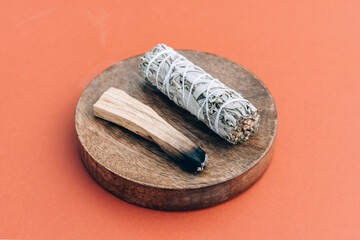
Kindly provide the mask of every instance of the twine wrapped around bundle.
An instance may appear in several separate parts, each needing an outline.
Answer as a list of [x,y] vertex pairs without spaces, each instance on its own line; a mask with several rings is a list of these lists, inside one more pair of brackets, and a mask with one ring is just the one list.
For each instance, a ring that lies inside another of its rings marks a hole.
[[247,100],[242,97],[239,93],[223,84],[219,80],[214,78],[200,67],[195,65],[183,56],[164,44],[159,44],[144,55],[141,59],[140,70],[145,75],[146,79],[160,90],[179,106],[189,111],[220,136],[233,144],[246,141],[252,133],[256,132],[259,126],[260,116],[256,108]]

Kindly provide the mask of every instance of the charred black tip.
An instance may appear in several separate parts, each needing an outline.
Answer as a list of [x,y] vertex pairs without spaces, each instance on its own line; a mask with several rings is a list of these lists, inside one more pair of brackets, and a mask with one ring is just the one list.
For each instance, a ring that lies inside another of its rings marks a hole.
[[203,171],[207,163],[208,159],[208,157],[204,151],[199,147],[195,148],[194,148],[190,151],[182,153],[182,158],[180,161],[183,166],[187,171],[195,173],[198,173]]

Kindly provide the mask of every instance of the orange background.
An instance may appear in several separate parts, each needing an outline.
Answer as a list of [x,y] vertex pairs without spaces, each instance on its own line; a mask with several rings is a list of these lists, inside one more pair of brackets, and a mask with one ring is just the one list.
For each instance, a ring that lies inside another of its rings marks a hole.
[[[114,1],[40,1],[4,1],[0,2],[0,133],[0,238],[39,239],[102,239],[110,238],[133,239],[303,239],[360,239],[360,149],[359,145],[360,61],[360,1],[172,1]],[[106,192],[85,171],[77,152],[74,113],[77,101],[84,88],[99,73],[117,61],[145,52],[161,41],[175,48],[212,52],[238,62],[256,74],[268,86],[276,101],[279,117],[277,144],[273,160],[265,174],[252,188],[229,202],[207,209],[181,213],[154,211],[131,205]]]

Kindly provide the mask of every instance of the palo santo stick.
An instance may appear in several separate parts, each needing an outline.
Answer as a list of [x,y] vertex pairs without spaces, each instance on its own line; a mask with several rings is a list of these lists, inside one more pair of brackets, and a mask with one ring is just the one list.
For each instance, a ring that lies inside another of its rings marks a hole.
[[128,95],[125,92],[115,88],[109,88],[93,106],[95,116],[117,124],[147,139],[156,143],[165,152],[177,162],[183,166],[189,171],[194,172],[200,172],[205,168],[207,161],[207,156],[203,150],[189,139],[174,128],[156,113],[153,109]]

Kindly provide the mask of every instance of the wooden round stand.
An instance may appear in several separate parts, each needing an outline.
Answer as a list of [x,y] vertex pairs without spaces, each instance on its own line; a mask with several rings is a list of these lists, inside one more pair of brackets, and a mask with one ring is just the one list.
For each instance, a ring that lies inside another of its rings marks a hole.
[[[178,51],[191,61],[230,87],[238,91],[258,109],[261,116],[259,131],[243,144],[233,145],[221,138],[193,116],[173,103],[164,95],[144,80],[139,74],[140,56],[136,56],[120,62],[107,69],[99,75],[89,84],[80,97],[76,110],[75,119],[76,130],[78,135],[81,158],[90,175],[104,188],[113,194],[126,201],[144,207],[161,210],[179,211],[206,208],[229,200],[248,188],[258,180],[269,164],[273,154],[274,144],[277,128],[277,112],[273,98],[263,83],[250,72],[241,66],[227,59],[208,53],[193,51]],[[102,93],[112,86],[123,90],[133,97],[153,108],[158,114],[195,143],[202,147],[209,157],[208,164],[204,172],[197,174],[188,173],[179,167],[155,144],[119,126],[95,117],[93,111],[93,104],[98,100]]]

